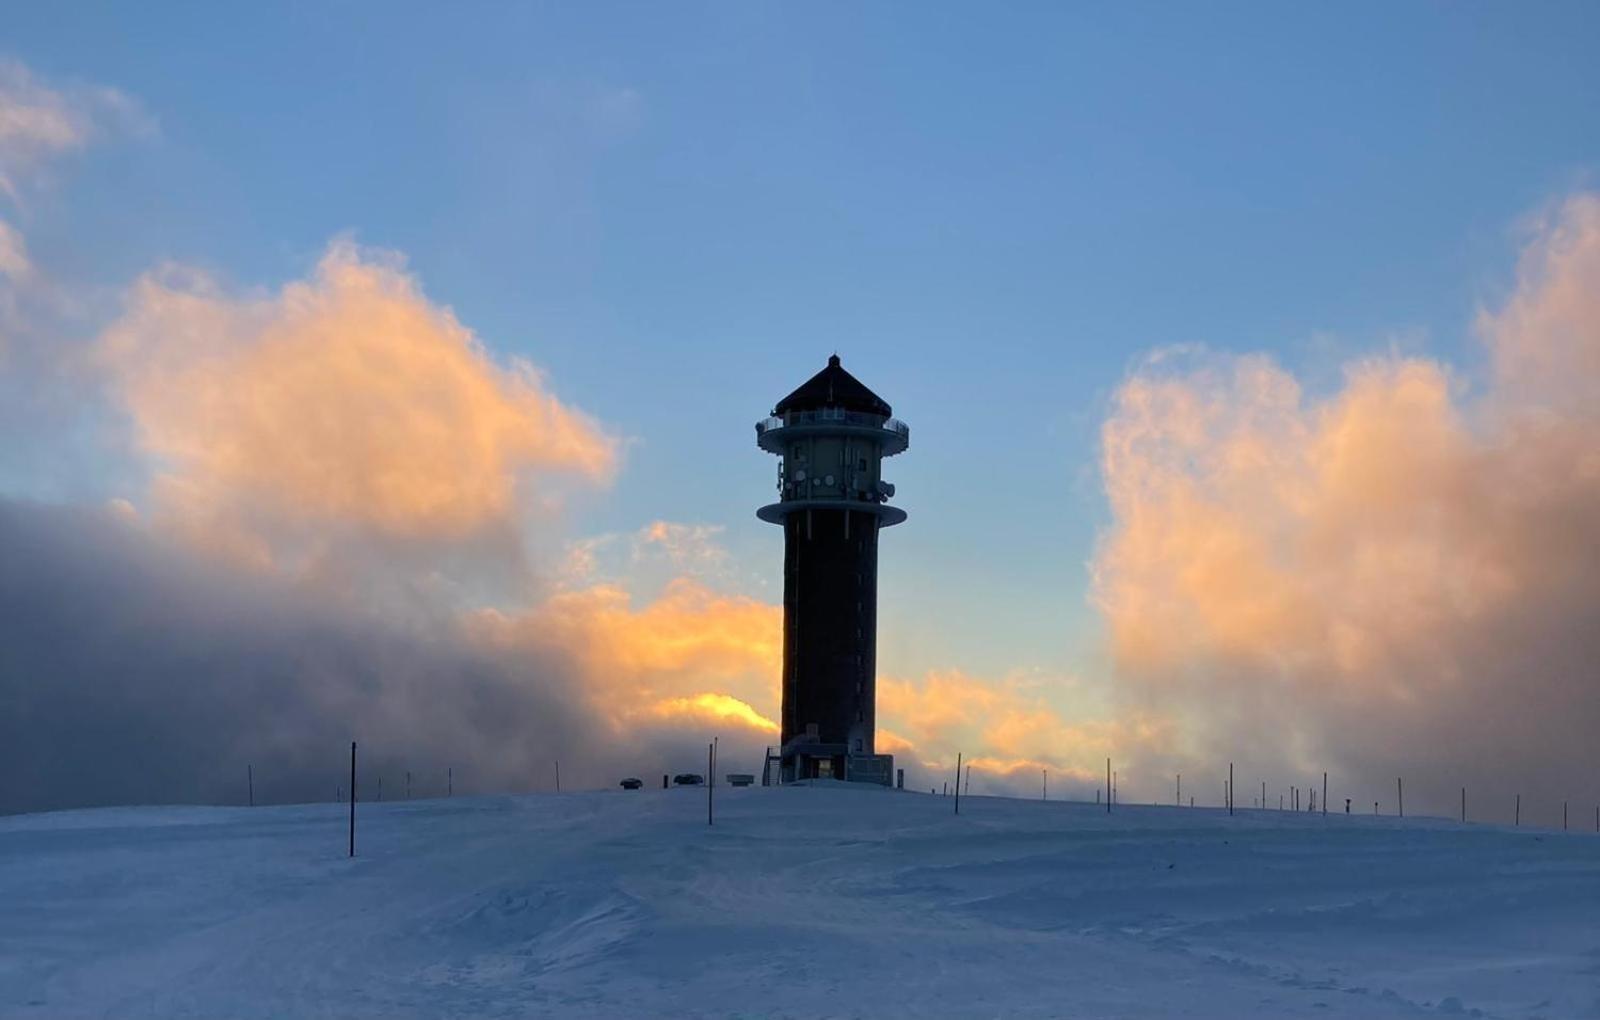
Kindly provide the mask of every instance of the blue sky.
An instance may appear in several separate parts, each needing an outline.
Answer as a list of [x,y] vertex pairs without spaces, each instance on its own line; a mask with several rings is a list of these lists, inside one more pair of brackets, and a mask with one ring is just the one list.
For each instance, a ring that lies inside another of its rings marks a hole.
[[[1275,355],[1312,387],[1335,388],[1346,359],[1395,346],[1480,370],[1472,316],[1509,289],[1518,219],[1592,180],[1600,158],[1599,8],[1592,4],[1419,4],[1287,9],[1262,5],[446,5],[104,5],[9,9],[0,47],[44,78],[108,84],[137,99],[158,130],[96,149],[30,202],[24,226],[37,261],[82,282],[116,289],[163,259],[206,267],[236,286],[270,288],[303,275],[335,234],[404,253],[432,300],[450,306],[499,357],[524,356],[543,368],[554,392],[632,440],[615,484],[574,508],[578,533],[630,531],[658,518],[720,525],[746,592],[776,598],[781,536],[752,515],[769,494],[774,464],[753,445],[752,422],[835,351],[913,425],[913,448],[891,471],[911,521],[885,537],[880,665],[904,674],[953,665],[983,673],[1093,671],[1099,660],[1086,568],[1108,516],[1097,470],[1097,437],[1113,392],[1146,351],[1180,343]],[[61,488],[43,475],[19,487]]]

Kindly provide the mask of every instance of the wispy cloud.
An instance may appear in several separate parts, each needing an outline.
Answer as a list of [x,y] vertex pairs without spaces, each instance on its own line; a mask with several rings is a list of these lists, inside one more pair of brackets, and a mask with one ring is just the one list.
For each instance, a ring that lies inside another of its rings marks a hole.
[[98,138],[115,133],[147,133],[154,130],[154,121],[134,99],[113,88],[76,83],[46,84],[26,66],[14,60],[0,59],[0,191],[17,203],[25,186],[36,182],[49,164],[68,154],[82,150]]

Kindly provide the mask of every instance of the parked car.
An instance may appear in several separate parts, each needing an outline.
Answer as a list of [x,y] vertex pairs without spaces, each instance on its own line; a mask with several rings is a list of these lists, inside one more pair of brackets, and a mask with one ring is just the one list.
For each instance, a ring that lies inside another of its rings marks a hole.
[[673,781],[675,785],[686,786],[702,785],[704,782],[704,776],[694,773],[681,773],[674,776]]
[[634,790],[642,788],[643,784],[641,779],[633,777],[629,777],[622,780],[619,785],[624,789],[629,790]]

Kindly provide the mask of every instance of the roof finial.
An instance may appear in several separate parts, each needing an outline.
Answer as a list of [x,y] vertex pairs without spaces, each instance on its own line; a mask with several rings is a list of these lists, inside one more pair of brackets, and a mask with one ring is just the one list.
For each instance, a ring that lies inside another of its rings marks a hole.
[[828,363],[830,367],[839,367],[841,363],[841,360],[836,350],[829,358]]

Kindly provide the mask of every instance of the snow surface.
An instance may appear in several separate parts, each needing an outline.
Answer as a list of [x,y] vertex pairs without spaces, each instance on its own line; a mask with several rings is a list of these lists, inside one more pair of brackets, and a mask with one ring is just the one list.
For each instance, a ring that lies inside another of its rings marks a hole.
[[0,818],[0,1017],[899,1017],[1389,1017],[1446,1014],[1519,1017],[1600,1017],[1600,836],[1422,820],[1125,806],[969,798],[956,818],[949,798],[828,784],[777,789],[718,790],[718,825],[706,827],[704,789],[445,799],[360,805],[357,859],[346,859],[344,806],[110,809]]

